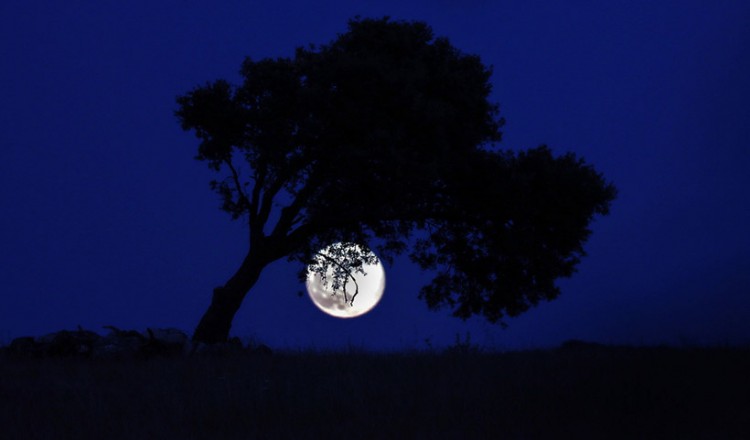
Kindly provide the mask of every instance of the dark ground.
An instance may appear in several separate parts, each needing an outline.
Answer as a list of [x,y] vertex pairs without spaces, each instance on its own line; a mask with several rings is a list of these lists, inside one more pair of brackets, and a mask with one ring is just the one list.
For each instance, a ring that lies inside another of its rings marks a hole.
[[377,354],[362,352],[296,352],[209,358],[188,358],[121,361],[97,361],[78,359],[23,360],[3,358],[0,367],[0,437],[7,439],[105,439],[396,438],[711,438],[750,438],[750,348],[634,348],[571,344],[561,349],[487,354],[468,346],[457,346],[447,352],[412,352]]

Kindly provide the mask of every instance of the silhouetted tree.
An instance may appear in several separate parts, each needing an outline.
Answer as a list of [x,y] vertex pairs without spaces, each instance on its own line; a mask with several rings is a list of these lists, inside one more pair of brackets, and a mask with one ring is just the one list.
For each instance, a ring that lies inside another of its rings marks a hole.
[[582,245],[590,234],[588,226],[595,214],[606,214],[616,191],[599,173],[572,154],[556,157],[544,146],[517,154],[496,149],[503,123],[496,105],[488,101],[491,71],[475,56],[461,53],[444,38],[436,38],[426,23],[357,18],[349,22],[347,31],[325,46],[298,48],[293,58],[245,60],[240,71],[245,81],[236,87],[222,80],[205,84],[178,98],[177,116],[185,130],[193,130],[200,141],[197,157],[223,176],[210,184],[221,197],[223,210],[248,224],[248,253],[236,273],[222,286],[214,289],[212,301],[193,334],[193,340],[210,343],[226,340],[234,315],[266,265],[284,257],[307,264],[319,249],[338,241],[373,245],[385,262],[406,251],[415,262],[437,275],[419,294],[432,309],[447,304],[458,318],[478,314],[501,324],[503,316],[515,316],[541,300],[554,299],[559,293],[554,280],[571,275],[584,252]]

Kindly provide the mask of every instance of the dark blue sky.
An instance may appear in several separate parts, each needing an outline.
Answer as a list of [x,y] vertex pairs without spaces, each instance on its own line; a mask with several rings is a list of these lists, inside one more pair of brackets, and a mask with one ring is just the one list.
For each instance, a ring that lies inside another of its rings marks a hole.
[[416,297],[419,286],[428,279],[405,259],[386,269],[387,285],[382,303],[368,315],[354,320],[339,320],[320,313],[306,297],[297,297],[296,267],[282,261],[270,267],[246,299],[234,322],[233,335],[251,336],[272,346],[315,347],[422,348],[449,344],[469,331],[473,342],[502,349],[552,346],[572,337],[611,343],[750,343],[750,117],[750,3],[742,0],[702,1],[390,1],[128,1],[52,2],[0,2],[0,222],[0,342],[25,334],[35,335],[80,325],[100,332],[102,324],[143,330],[146,326],[174,326],[191,331],[208,305],[212,288],[223,283],[237,268],[246,250],[245,230],[220,210],[217,196],[207,187],[212,173],[194,158],[197,143],[192,134],[182,132],[173,114],[176,96],[206,81],[221,78],[236,82],[243,57],[290,56],[296,46],[331,41],[354,15],[424,20],[459,48],[494,66],[494,97],[507,121],[502,148],[521,149],[547,143],[556,153],[577,152],[615,183],[620,192],[609,217],[598,218],[578,275],[561,282],[562,297],[508,321],[507,330],[474,319],[464,323],[442,311],[430,312]]

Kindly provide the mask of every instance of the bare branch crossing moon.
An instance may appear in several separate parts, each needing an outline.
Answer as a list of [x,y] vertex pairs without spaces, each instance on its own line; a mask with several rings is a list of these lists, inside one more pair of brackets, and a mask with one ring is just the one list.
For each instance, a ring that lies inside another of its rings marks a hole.
[[353,270],[348,273],[348,279],[340,283],[335,283],[333,271],[338,262],[342,267],[344,261],[331,261],[337,258],[329,250],[335,247],[341,247],[342,243],[336,243],[324,249],[319,252],[321,261],[328,262],[325,277],[313,270],[309,265],[306,286],[309,296],[314,304],[325,313],[338,318],[352,318],[360,316],[372,310],[381,299],[385,288],[385,274],[384,269],[380,261],[376,259],[375,264],[365,263],[361,265],[361,270]]

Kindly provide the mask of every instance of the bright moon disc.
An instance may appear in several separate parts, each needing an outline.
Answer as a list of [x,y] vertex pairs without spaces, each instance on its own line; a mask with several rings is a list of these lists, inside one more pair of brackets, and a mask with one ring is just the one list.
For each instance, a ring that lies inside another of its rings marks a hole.
[[330,249],[344,246],[344,249],[355,247],[361,250],[363,248],[355,244],[346,244],[336,243],[320,251],[319,254],[332,261],[327,270],[325,279],[318,273],[313,272],[308,265],[308,274],[306,282],[306,287],[309,295],[314,304],[322,311],[332,316],[340,318],[351,318],[360,316],[368,312],[375,307],[382,297],[385,287],[385,275],[383,267],[378,258],[375,264],[363,264],[361,268],[364,274],[359,270],[353,270],[344,284],[334,291],[332,283],[333,266],[343,262],[339,259],[331,258]]

